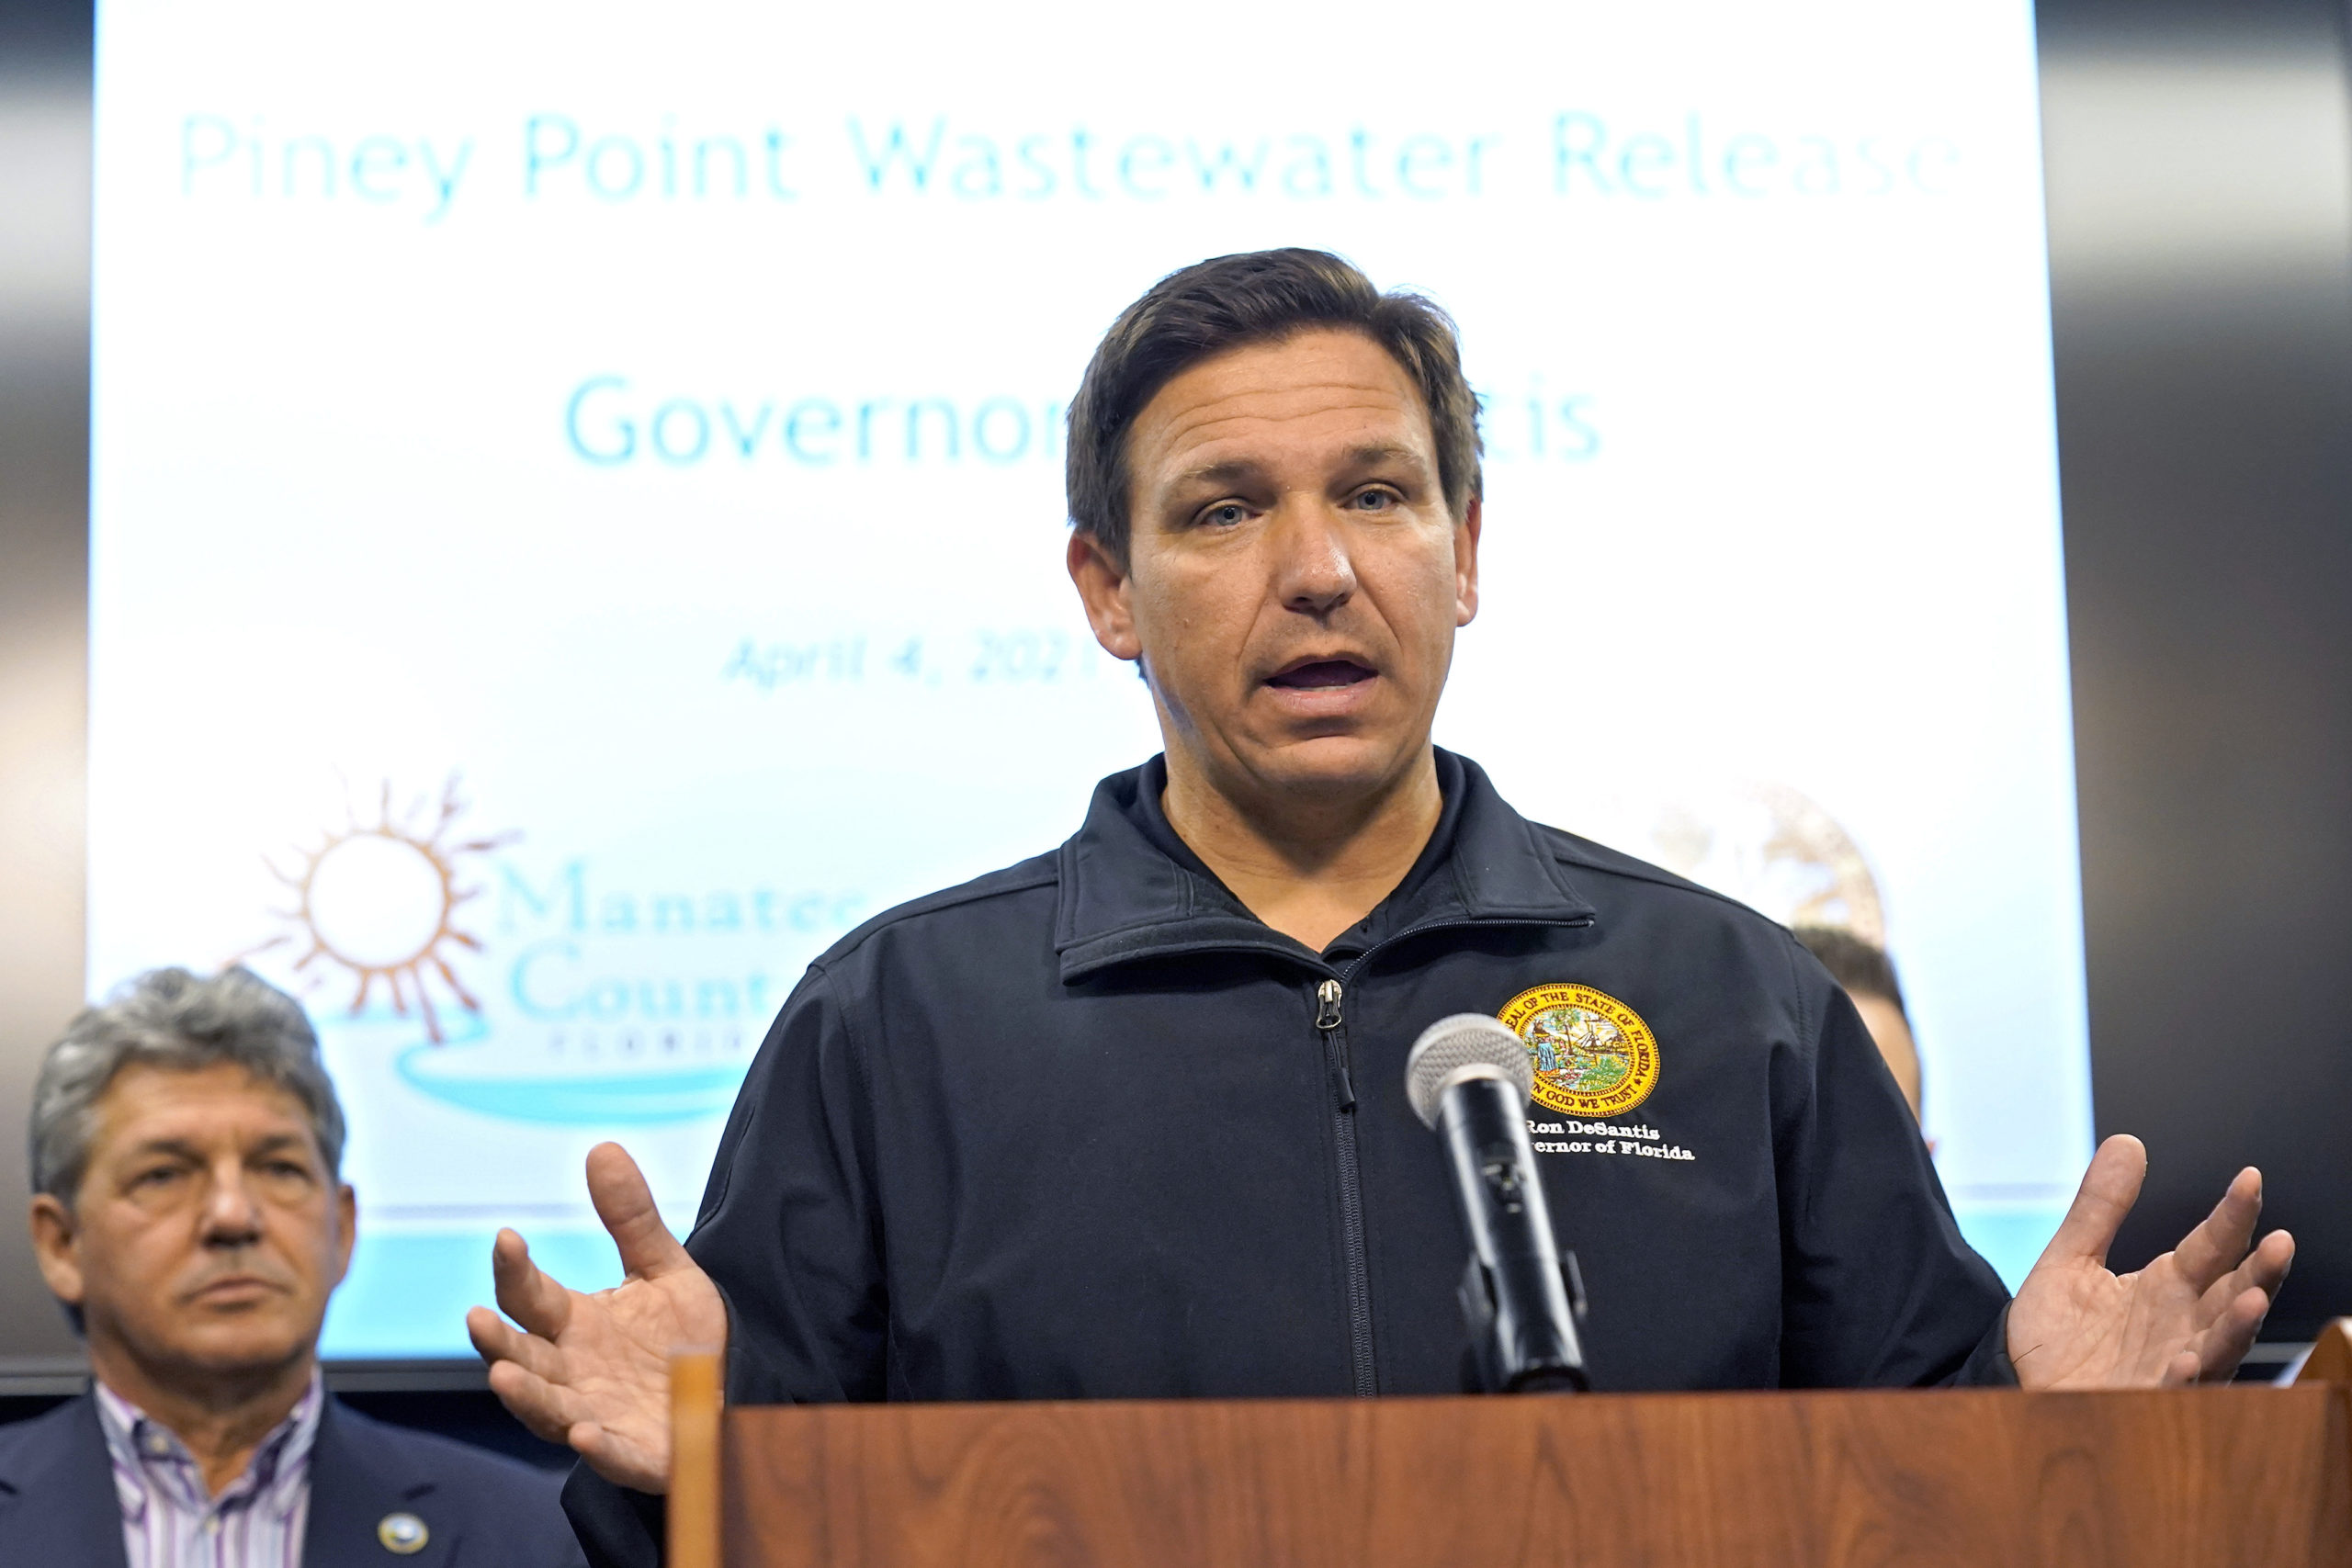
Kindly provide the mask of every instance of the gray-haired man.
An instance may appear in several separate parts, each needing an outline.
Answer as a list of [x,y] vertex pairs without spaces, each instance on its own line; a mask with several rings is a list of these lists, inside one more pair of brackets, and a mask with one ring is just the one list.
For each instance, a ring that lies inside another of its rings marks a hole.
[[328,1299],[348,1267],[355,1235],[356,1194],[338,1176],[345,1123],[308,1022],[296,1002],[243,969],[208,979],[167,968],[142,975],[78,1018],[48,1055],[36,1087],[31,1127],[33,1242],[45,1279],[85,1337],[95,1378],[91,1393],[0,1434],[0,1533],[14,1561],[147,1568],[269,1568],[380,1562],[571,1564],[581,1555],[557,1505],[555,1480],[509,1460],[370,1420],[324,1394],[315,1349]]

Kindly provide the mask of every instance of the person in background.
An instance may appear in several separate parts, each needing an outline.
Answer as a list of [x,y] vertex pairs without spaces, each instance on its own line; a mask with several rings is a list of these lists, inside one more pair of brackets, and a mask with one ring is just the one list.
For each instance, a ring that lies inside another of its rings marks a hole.
[[77,1018],[46,1056],[35,1088],[30,1130],[33,1246],[44,1278],[85,1340],[95,1381],[89,1393],[0,1432],[0,1538],[7,1562],[118,1568],[323,1568],[391,1561],[548,1568],[583,1562],[558,1503],[559,1479],[502,1456],[378,1422],[344,1406],[322,1389],[316,1348],[329,1297],[347,1269],[355,1239],[356,1195],[338,1175],[345,1122],[300,1005],[243,968],[206,979],[174,967],[144,973]]
[[1886,952],[1841,928],[1803,925],[1794,929],[1795,937],[1823,965],[1852,1000],[1916,1119],[1922,1115],[1922,1073],[1920,1061],[1895,973]]

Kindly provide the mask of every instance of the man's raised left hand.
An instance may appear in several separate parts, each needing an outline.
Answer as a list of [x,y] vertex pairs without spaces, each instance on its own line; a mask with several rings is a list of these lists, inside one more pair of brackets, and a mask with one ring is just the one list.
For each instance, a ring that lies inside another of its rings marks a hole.
[[2228,1381],[2251,1346],[2292,1261],[2295,1245],[2287,1232],[2274,1231],[2248,1251],[2261,1207],[2261,1176],[2254,1168],[2239,1172],[2214,1210],[2177,1246],[2132,1274],[2117,1275],[2106,1267],[2107,1253],[2141,1190],[2147,1168],[2146,1148],[2134,1137],[2117,1134],[2099,1146],[2064,1223],[2018,1291],[2007,1320],[2007,1345],[2022,1387],[2032,1391],[2157,1387]]

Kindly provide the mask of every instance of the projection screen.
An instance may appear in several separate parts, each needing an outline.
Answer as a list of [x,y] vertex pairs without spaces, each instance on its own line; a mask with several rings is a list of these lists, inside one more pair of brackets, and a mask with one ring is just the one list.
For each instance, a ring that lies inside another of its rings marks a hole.
[[1063,570],[1063,411],[1100,331],[1155,277],[1202,256],[1285,243],[1329,247],[1453,312],[1485,408],[1484,607],[1462,637],[1437,739],[1481,761],[1521,810],[1707,882],[1782,920],[1845,924],[1890,946],[1922,1046],[1927,1129],[1963,1228],[2015,1283],[2050,1230],[2090,1148],[2089,1099],[2033,36],[2025,4],[1496,5],[895,6],[109,3],[99,12],[94,311],[88,987],[158,964],[244,963],[304,997],[349,1111],[362,1238],[324,1346],[341,1357],[458,1355],[502,1224],[577,1285],[616,1275],[578,1175],[589,1145],[622,1139],[683,1230],[737,1082],[806,962],[891,904],[1050,847],[1074,829],[1095,780],[1158,749],[1148,693],[1091,638]]

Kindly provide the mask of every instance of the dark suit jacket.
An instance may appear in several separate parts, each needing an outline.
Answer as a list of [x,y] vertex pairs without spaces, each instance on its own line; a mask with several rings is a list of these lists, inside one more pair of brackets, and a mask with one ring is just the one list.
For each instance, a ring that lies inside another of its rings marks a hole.
[[[463,1444],[376,1421],[328,1398],[311,1460],[311,1490],[303,1568],[574,1568],[585,1561],[557,1501],[561,1477]],[[122,1525],[95,1399],[87,1393],[32,1420],[0,1428],[0,1568],[125,1568]],[[413,1555],[396,1555],[379,1542],[378,1527],[386,1515],[410,1513],[425,1522],[430,1539]]]

